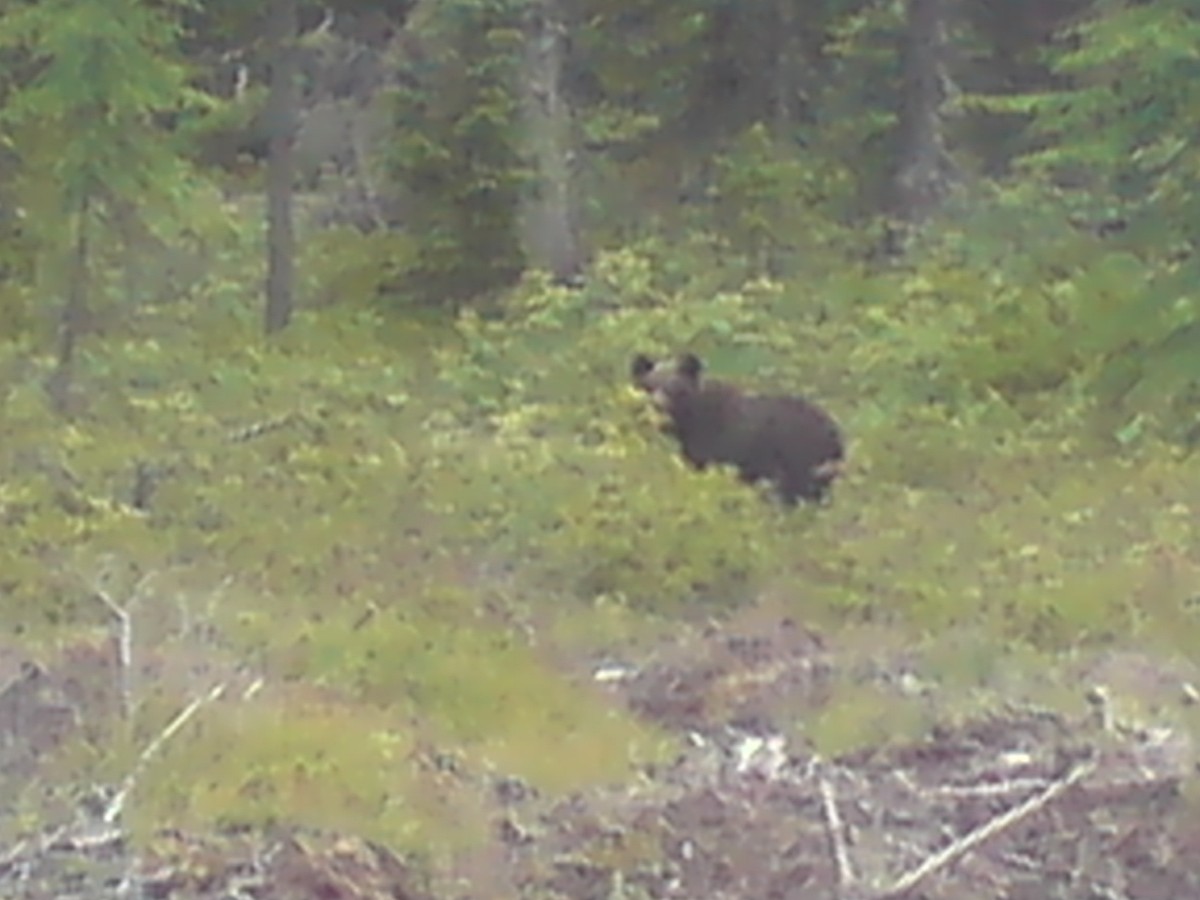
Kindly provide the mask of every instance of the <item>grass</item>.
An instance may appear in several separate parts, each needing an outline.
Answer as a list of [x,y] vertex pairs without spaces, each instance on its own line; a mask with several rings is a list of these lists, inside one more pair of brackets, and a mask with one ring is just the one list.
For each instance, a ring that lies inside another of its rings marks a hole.
[[[30,376],[5,386],[0,505],[9,535],[0,551],[1,614],[41,647],[61,646],[107,622],[93,586],[119,568],[109,593],[130,611],[138,638],[173,660],[206,660],[172,681],[138,715],[143,738],[214,679],[247,664],[268,679],[260,697],[214,704],[166,754],[140,795],[142,813],[159,824],[309,819],[417,847],[473,819],[480,799],[470,790],[436,791],[418,769],[426,747],[454,747],[474,768],[519,774],[552,793],[623,779],[640,763],[670,757],[671,740],[616,708],[584,681],[591,661],[633,657],[681,628],[758,603],[854,643],[871,627],[917,654],[921,676],[951,687],[966,705],[1009,692],[1059,705],[1065,701],[1061,660],[1088,649],[1126,647],[1193,658],[1200,643],[1200,479],[1184,451],[1149,437],[1123,450],[1095,431],[1073,385],[1017,399],[970,387],[960,354],[953,385],[936,373],[940,351],[956,349],[955,317],[908,329],[904,303],[880,310],[887,289],[869,281],[871,304],[838,303],[837,290],[863,293],[864,281],[831,277],[826,305],[843,311],[819,328],[794,311],[796,287],[756,283],[706,299],[645,287],[646,268],[627,253],[600,266],[610,286],[634,272],[643,303],[596,318],[581,312],[590,297],[530,283],[513,300],[537,315],[496,324],[465,319],[457,331],[388,325],[363,312],[336,308],[303,314],[279,346],[258,346],[241,319],[188,304],[131,314],[125,339],[93,344],[79,376],[88,412],[71,424],[48,415],[33,377],[49,363],[34,359]],[[838,412],[851,436],[852,469],[828,510],[782,513],[720,471],[699,476],[682,466],[623,384],[630,351],[716,347],[739,379],[802,386]],[[926,728],[930,711],[848,684],[807,732],[820,749],[835,752]],[[111,735],[74,758],[79,779],[123,770],[130,751]],[[149,511],[132,510],[128,493],[139,461],[161,472]],[[233,431],[268,420],[282,424],[246,441],[229,440]]]

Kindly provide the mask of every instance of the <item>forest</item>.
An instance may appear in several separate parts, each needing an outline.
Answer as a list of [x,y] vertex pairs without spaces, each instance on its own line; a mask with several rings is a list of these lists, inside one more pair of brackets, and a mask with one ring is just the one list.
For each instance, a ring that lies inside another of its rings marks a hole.
[[[1200,38],[1200,7],[1183,0],[15,0],[0,9],[0,771],[0,895],[14,898],[579,898],[716,900],[1200,897]],[[724,465],[690,467],[629,366],[643,352],[659,360],[695,353],[709,374],[747,391],[805,396],[837,421],[847,448],[828,502],[786,506]]]

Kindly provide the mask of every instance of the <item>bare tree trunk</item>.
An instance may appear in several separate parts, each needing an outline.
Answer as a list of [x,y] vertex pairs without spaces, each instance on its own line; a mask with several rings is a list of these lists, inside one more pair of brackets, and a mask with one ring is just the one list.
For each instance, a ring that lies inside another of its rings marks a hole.
[[75,239],[71,262],[67,293],[59,323],[56,367],[48,381],[47,390],[54,407],[59,414],[65,415],[70,413],[70,397],[73,386],[74,362],[78,341],[84,329],[89,307],[88,285],[90,262],[90,249],[89,232],[91,205],[89,196],[85,194],[80,204],[75,223]]
[[269,28],[272,58],[270,92],[268,103],[269,142],[266,178],[268,227],[268,269],[266,287],[265,331],[269,335],[283,330],[290,320],[294,306],[295,276],[295,242],[293,216],[294,170],[294,149],[299,117],[298,69],[296,56],[298,27],[297,0],[271,0]]
[[948,193],[953,176],[953,167],[945,146],[942,112],[949,82],[945,67],[945,12],[942,0],[908,0],[907,23],[904,53],[904,90],[900,113],[897,169],[894,183],[893,211],[901,221],[910,225],[920,224],[934,212]]
[[366,110],[366,104],[358,105],[350,119],[348,131],[349,144],[352,157],[352,169],[360,190],[365,214],[369,220],[372,230],[383,230],[386,226],[386,218],[384,212],[384,205],[372,171],[372,160],[368,148],[368,123],[372,121],[377,113]]
[[797,28],[796,3],[792,0],[777,0],[774,19],[779,29],[777,56],[775,60],[774,109],[776,136],[784,135],[798,120],[797,98],[800,92],[800,52]]
[[559,0],[543,0],[530,7],[526,23],[526,48],[522,90],[526,143],[533,159],[537,175],[534,188],[525,199],[525,223],[527,251],[533,263],[550,271],[558,283],[575,284],[581,278],[583,265],[574,170],[575,154],[572,110],[563,92],[562,79],[566,39],[566,26]]

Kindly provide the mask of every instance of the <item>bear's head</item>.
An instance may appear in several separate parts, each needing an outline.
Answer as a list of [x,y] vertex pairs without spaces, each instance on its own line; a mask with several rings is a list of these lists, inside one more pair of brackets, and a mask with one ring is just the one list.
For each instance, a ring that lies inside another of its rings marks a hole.
[[650,395],[655,406],[664,413],[671,414],[687,404],[688,399],[701,393],[702,383],[701,377],[703,366],[699,357],[692,353],[684,353],[674,360],[656,362],[644,354],[637,354],[632,361],[631,373],[636,386]]

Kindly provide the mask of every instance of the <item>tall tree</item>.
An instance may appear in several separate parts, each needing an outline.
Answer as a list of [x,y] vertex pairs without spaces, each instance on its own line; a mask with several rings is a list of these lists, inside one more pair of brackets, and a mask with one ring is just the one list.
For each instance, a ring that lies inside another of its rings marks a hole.
[[45,257],[42,269],[56,279],[65,272],[65,281],[52,285],[66,296],[59,319],[57,366],[50,383],[50,396],[59,410],[67,412],[78,340],[88,317],[97,237],[112,216],[129,216],[132,209],[148,220],[164,208],[177,214],[172,202],[182,197],[186,170],[169,137],[155,126],[160,116],[176,111],[194,97],[187,88],[186,71],[175,53],[179,36],[178,12],[186,0],[42,0],[36,4],[8,5],[0,19],[0,48],[22,60],[35,75],[13,88],[0,115],[5,139],[18,158],[28,222]]
[[402,262],[399,276],[404,294],[427,304],[453,306],[511,285],[526,267],[519,222],[521,195],[529,174],[522,152],[519,82],[525,44],[521,28],[522,0],[436,0],[414,18],[412,50],[403,61],[400,89],[395,92],[395,133],[389,153],[389,171],[404,193],[405,226],[413,240],[411,258]]
[[284,329],[290,320],[294,306],[295,272],[295,244],[293,214],[294,177],[294,148],[299,119],[299,97],[297,54],[298,22],[297,0],[271,0],[269,8],[269,51],[271,62],[271,77],[267,113],[269,139],[267,168],[268,264],[266,287],[265,330],[268,336]]
[[1149,231],[1147,242],[1165,248],[1182,238],[1194,246],[1200,241],[1200,139],[1200,68],[1196,49],[1200,42],[1200,11],[1189,0],[1156,0],[1152,3],[1097,3],[1093,14],[1074,23],[1048,55],[1059,82],[1050,89],[1035,90],[1004,105],[1032,115],[1039,146],[1024,159],[1026,166],[1054,175],[1063,184],[1084,187],[1071,197],[1082,205],[1109,206]]
[[1191,0],[1157,0],[1151,3],[1098,2],[1091,15],[1074,23],[1051,55],[1051,67],[1063,82],[1055,89],[1007,99],[1006,108],[1033,114],[1033,128],[1041,145],[1021,161],[1032,170],[1050,176],[1076,218],[1103,234],[1122,231],[1122,243],[1157,265],[1143,288],[1124,291],[1119,331],[1121,349],[1110,356],[1111,383],[1121,384],[1145,405],[1171,399],[1176,427],[1193,444],[1200,441],[1200,420],[1196,415],[1196,392],[1200,382],[1200,305],[1195,298],[1200,276],[1200,38],[1200,12]]
[[567,33],[561,0],[540,0],[529,4],[526,13],[526,49],[522,85],[522,103],[526,141],[536,172],[526,193],[525,212],[530,261],[549,270],[557,281],[570,284],[580,277],[583,264],[579,230],[574,165],[575,158],[573,114],[563,85]]
[[949,190],[952,174],[952,164],[947,150],[943,122],[943,106],[947,96],[948,75],[945,64],[946,26],[943,0],[908,0],[903,55],[903,86],[898,124],[898,140],[894,187],[893,212],[904,222],[917,225],[935,211]]

